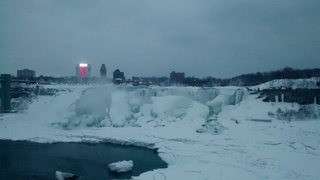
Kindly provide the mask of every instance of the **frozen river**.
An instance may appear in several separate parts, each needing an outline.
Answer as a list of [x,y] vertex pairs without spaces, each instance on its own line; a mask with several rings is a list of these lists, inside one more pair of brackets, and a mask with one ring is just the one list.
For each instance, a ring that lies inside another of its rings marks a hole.
[[[160,168],[166,168],[167,164],[152,150],[146,148],[130,146],[126,146],[107,143],[62,143],[46,144],[23,141],[18,141],[0,140],[0,179],[55,179],[55,171],[70,172],[80,176],[81,176],[81,179],[111,179],[115,178],[120,179],[129,178],[133,176],[137,176],[144,172]],[[123,160],[133,160],[134,166],[131,172],[129,172],[117,175],[118,174],[109,173],[107,167],[109,163],[116,162]]]

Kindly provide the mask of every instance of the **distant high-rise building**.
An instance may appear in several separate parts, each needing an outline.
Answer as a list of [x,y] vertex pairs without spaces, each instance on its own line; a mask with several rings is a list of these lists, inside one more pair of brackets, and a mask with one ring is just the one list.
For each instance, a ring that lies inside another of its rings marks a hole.
[[24,69],[22,70],[17,70],[17,77],[20,79],[22,79],[35,78],[35,72],[34,70]]
[[124,72],[122,72],[118,69],[116,69],[113,73],[113,80],[124,80],[125,79],[124,74]]
[[100,77],[102,78],[106,78],[107,72],[107,70],[105,64],[102,64],[101,68],[100,69]]
[[89,64],[83,63],[79,63],[81,64],[76,64],[76,77],[86,78],[87,77],[91,77],[91,65]]
[[170,73],[170,84],[182,84],[185,79],[185,73],[177,72],[174,71]]

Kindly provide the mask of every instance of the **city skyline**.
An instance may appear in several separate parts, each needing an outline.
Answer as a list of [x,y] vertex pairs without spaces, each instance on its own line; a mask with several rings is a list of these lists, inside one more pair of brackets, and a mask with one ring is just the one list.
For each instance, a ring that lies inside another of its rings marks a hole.
[[[168,76],[171,71],[184,72],[189,76],[202,77],[210,76],[220,78],[228,78],[247,73],[264,72],[290,67],[299,69],[312,68],[319,68],[320,51],[319,17],[320,1],[300,1],[296,0],[288,1],[261,1],[245,0],[238,2],[214,1],[201,0],[196,2],[187,0],[181,1],[89,1],[40,1],[36,0],[20,1],[0,0],[0,69],[1,74],[15,74],[18,69],[34,69],[39,74],[54,76],[72,76],[74,72],[74,64],[85,62],[92,65],[92,76],[99,76],[100,65],[105,63],[108,70],[120,69],[125,72],[127,77],[138,76]],[[112,75],[109,70],[108,76]]]

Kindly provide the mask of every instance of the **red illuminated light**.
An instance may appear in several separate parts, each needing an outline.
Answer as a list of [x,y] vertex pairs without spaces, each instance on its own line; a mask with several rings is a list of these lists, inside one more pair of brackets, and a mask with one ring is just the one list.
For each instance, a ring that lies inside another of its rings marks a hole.
[[85,66],[80,66],[80,75],[82,78],[86,77],[86,71],[87,67]]

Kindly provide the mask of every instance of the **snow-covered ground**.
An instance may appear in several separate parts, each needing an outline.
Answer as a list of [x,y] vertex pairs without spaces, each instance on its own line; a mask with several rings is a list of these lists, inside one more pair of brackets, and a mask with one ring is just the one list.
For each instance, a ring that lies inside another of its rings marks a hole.
[[[104,141],[125,144],[130,144],[152,148],[157,148],[161,158],[170,165],[165,169],[159,169],[141,174],[137,179],[297,179],[320,179],[320,173],[318,166],[320,162],[320,119],[283,121],[269,114],[275,114],[279,108],[283,110],[298,109],[300,105],[289,103],[265,103],[255,95],[248,95],[245,89],[236,87],[213,88],[169,87],[165,88],[157,87],[147,88],[125,87],[70,87],[60,87],[67,88],[72,91],[61,91],[58,96],[37,96],[24,112],[0,115],[0,139],[25,140],[47,143],[60,141],[67,142],[92,141],[97,142]],[[320,112],[320,105],[311,105],[314,110]],[[271,120],[271,122],[264,122],[259,120]]]

